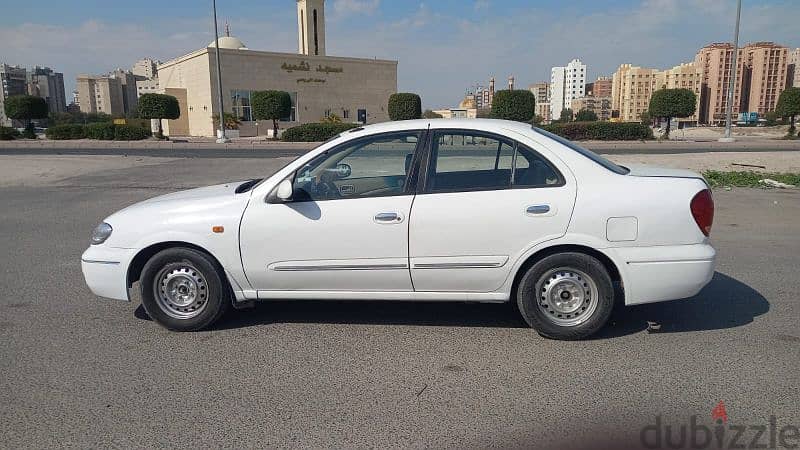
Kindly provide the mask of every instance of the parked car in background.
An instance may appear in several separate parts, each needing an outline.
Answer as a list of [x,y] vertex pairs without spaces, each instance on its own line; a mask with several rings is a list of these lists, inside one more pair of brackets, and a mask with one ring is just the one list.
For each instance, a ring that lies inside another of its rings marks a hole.
[[431,120],[387,122],[347,131],[291,163],[268,178],[219,185],[165,195],[130,206],[106,218],[93,232],[91,244],[81,258],[87,284],[96,295],[129,301],[129,289],[138,281],[145,309],[154,320],[172,330],[187,331],[208,328],[230,308],[271,300],[382,300],[482,302],[515,302],[524,320],[544,337],[580,340],[602,329],[616,304],[631,305],[691,297],[707,284],[714,273],[715,251],[708,240],[715,210],[709,187],[699,174],[683,170],[619,166],[562,138],[522,123],[493,120]]

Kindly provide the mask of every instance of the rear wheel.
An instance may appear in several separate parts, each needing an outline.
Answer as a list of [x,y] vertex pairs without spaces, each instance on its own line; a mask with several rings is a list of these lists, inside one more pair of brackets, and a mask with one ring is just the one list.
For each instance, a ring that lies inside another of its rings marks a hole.
[[612,281],[605,266],[594,257],[580,253],[560,253],[543,258],[528,269],[521,280],[517,292],[517,302],[520,312],[527,323],[544,337],[565,340],[576,340],[590,336],[604,326],[611,314],[614,303],[614,293]]
[[230,304],[230,297],[225,283],[210,256],[197,250],[185,248],[171,248],[162,251],[153,256],[144,267],[141,278],[141,287],[142,303],[149,316],[161,325],[173,331],[196,331],[210,326],[224,314]]

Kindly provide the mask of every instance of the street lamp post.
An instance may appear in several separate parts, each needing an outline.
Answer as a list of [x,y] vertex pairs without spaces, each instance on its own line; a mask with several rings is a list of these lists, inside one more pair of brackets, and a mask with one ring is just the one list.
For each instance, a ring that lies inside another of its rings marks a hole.
[[217,143],[228,143],[230,142],[225,133],[224,114],[223,91],[222,77],[220,57],[220,52],[216,4],[216,0],[212,0],[215,40],[215,51],[217,71],[219,112],[219,131]]
[[726,117],[726,126],[724,138],[719,139],[720,142],[734,142],[735,140],[732,136],[731,132],[732,124],[732,115],[734,96],[735,83],[737,71],[738,46],[741,8],[741,0],[737,0],[737,8],[735,29],[733,51],[731,61],[730,78],[727,98]]

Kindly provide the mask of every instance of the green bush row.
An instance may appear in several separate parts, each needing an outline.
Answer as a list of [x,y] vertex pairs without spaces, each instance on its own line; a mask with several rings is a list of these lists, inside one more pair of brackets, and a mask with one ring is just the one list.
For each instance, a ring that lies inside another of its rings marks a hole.
[[282,140],[289,142],[319,142],[328,140],[345,131],[358,127],[358,124],[346,123],[309,123],[286,129],[282,136]]
[[655,139],[652,130],[648,125],[638,123],[620,123],[601,121],[594,122],[579,122],[559,123],[543,126],[543,129],[571,140],[648,140]]
[[48,128],[45,133],[48,139],[55,140],[63,140],[82,139],[86,138],[100,140],[115,140],[120,141],[141,140],[150,137],[151,133],[148,129],[133,125],[116,125],[112,123],[92,123],[87,125],[73,124],[56,125]]
[[6,127],[0,126],[0,140],[12,140],[20,137],[19,131],[14,128],[10,127]]

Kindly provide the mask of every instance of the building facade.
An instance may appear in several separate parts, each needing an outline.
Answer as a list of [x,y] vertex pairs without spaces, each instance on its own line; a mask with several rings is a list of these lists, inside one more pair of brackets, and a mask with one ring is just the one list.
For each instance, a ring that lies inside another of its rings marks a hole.
[[649,109],[649,102],[653,92],[660,87],[659,82],[659,73],[657,69],[639,67],[629,64],[622,64],[614,74],[612,78],[612,118],[624,122],[636,122],[641,120],[642,113]]
[[117,78],[106,75],[95,76],[89,75],[79,75],[77,78],[78,104],[81,112],[88,113],[102,113],[114,116],[125,116],[124,101],[124,92],[121,81]]
[[[388,97],[397,91],[397,61],[327,56],[325,51],[324,0],[297,0],[299,54],[293,54],[250,50],[237,38],[227,35],[220,39],[219,49],[222,68],[224,110],[237,116],[241,121],[238,132],[240,136],[264,135],[272,128],[271,124],[259,123],[254,119],[250,102],[252,91],[277,90],[289,92],[292,99],[292,113],[282,121],[281,128],[309,122],[316,122],[334,113],[345,122],[362,123],[374,123],[388,120]],[[213,117],[219,114],[217,75],[215,57],[217,49],[213,41],[207,47],[160,64],[157,71],[160,91],[178,98],[182,116],[176,120],[165,121],[169,135],[215,136]]]
[[27,74],[28,93],[45,99],[47,103],[50,112],[58,113],[66,111],[66,96],[64,84],[63,73],[55,72],[49,67],[42,67],[36,66]]
[[701,101],[701,97],[702,73],[695,63],[683,63],[679,65],[661,72],[657,85],[661,88],[673,89],[680,88],[691,90],[695,95],[697,99],[695,113],[691,116],[684,118],[676,118],[677,123],[685,123],[695,125],[699,124],[699,113]]
[[157,66],[159,62],[154,60],[150,58],[144,58],[139,60],[135,63],[131,69],[132,74],[137,77],[141,77],[144,79],[151,79],[156,78],[157,74]]
[[789,65],[787,69],[787,87],[800,87],[800,48],[797,48],[789,53]]
[[573,59],[570,63],[563,67],[553,67],[551,71],[550,94],[550,111],[552,118],[557,119],[559,118],[563,109],[570,108],[573,99],[585,96],[585,89],[587,66],[578,59]]
[[734,85],[732,110],[734,115],[744,112],[756,112],[761,116],[775,109],[780,93],[786,88],[789,69],[789,48],[769,42],[755,42],[736,50],[728,43],[715,43],[702,48],[695,57],[695,64],[701,72],[701,99],[699,111],[699,122],[706,124],[722,124],[725,120],[733,52],[737,51],[737,75]]
[[612,115],[612,100],[611,96],[605,97],[587,96],[575,99],[572,99],[571,108],[575,114],[582,110],[588,110],[594,112],[600,121],[607,121],[611,119]]
[[601,97],[612,97],[612,88],[613,82],[611,77],[598,77],[596,81],[587,85],[586,96]]
[[546,82],[538,82],[529,86],[529,90],[534,94],[535,100],[535,115],[542,117],[543,122],[548,123],[550,122],[552,118],[550,112],[550,83]]
[[12,121],[5,116],[5,99],[12,96],[27,94],[27,69],[17,66],[13,66],[6,64],[0,64],[0,125],[5,126],[12,126]]

